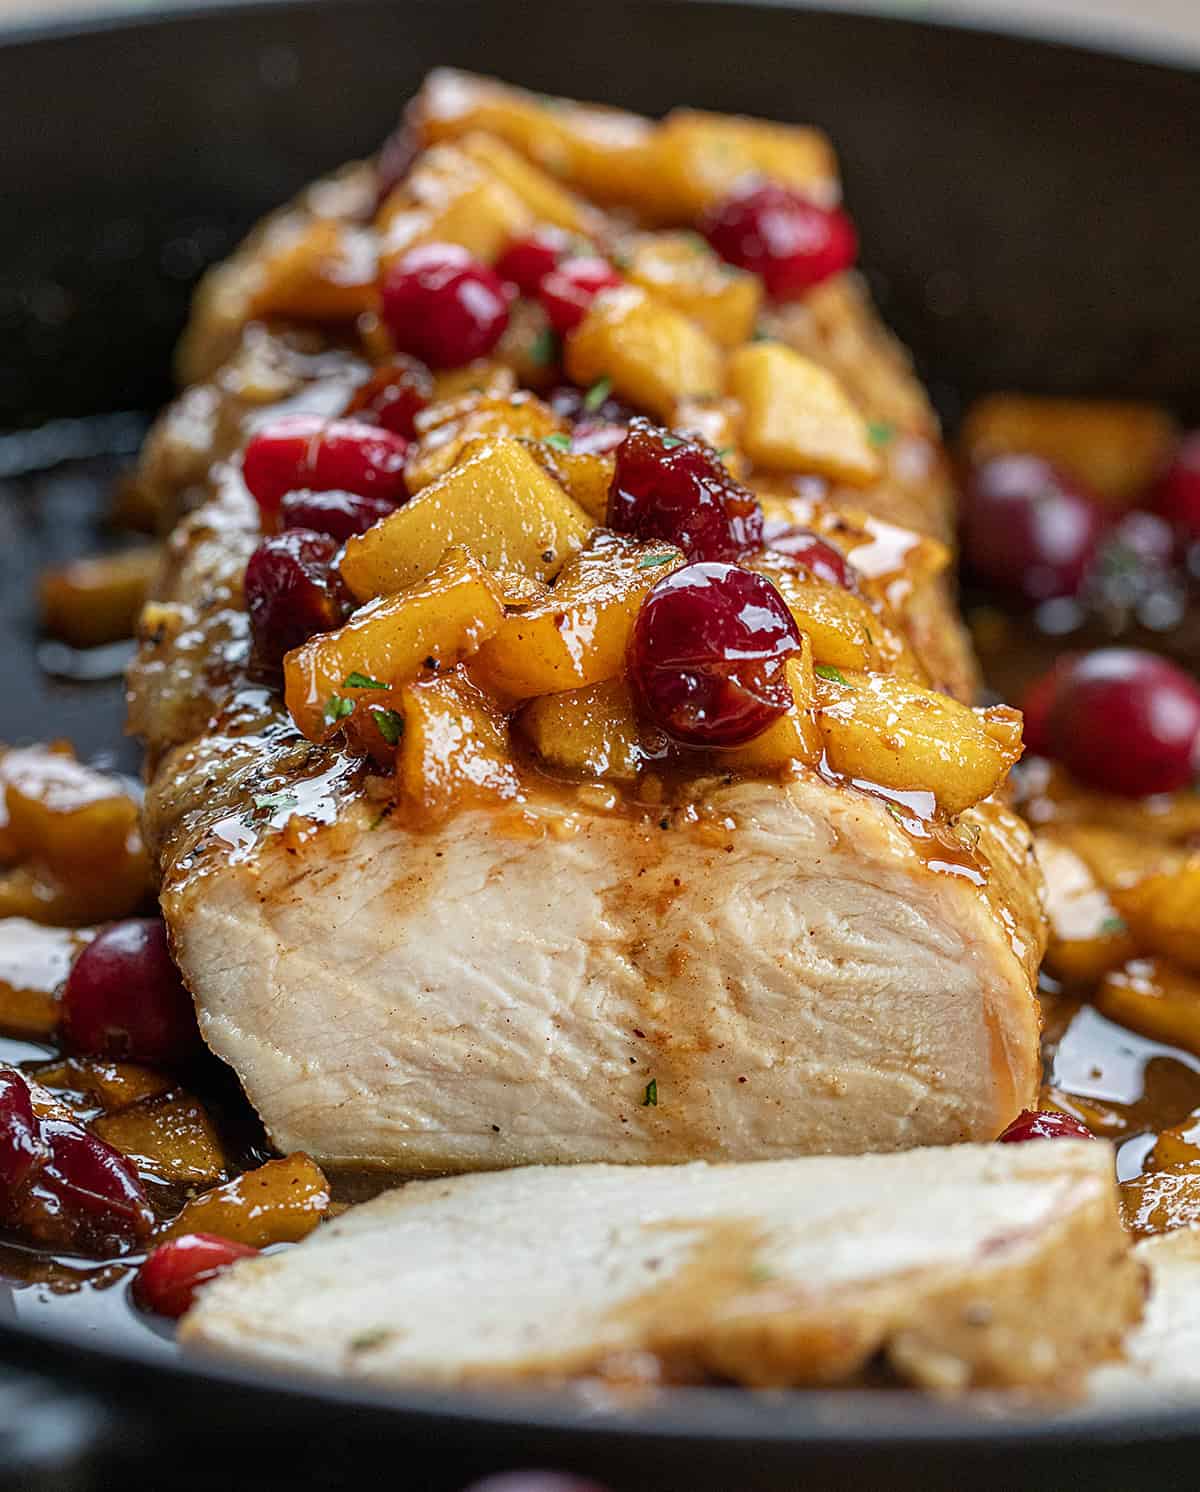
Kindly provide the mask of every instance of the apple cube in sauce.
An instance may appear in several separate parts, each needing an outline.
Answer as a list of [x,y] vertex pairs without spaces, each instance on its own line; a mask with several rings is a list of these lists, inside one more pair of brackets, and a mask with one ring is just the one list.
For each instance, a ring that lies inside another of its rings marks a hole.
[[752,774],[780,773],[797,764],[816,766],[825,746],[816,719],[816,680],[811,639],[803,635],[800,655],[789,660],[786,669],[794,700],[791,708],[757,737],[737,748],[720,752],[716,764],[727,770]]
[[0,757],[0,789],[6,811],[2,838],[13,847],[12,859],[35,858],[60,868],[85,870],[94,876],[98,865],[110,872],[139,832],[139,805],[118,780],[76,761],[71,753],[32,746],[8,751]]
[[221,1180],[230,1167],[214,1125],[197,1099],[177,1089],[167,1094],[138,1102],[117,1112],[101,1116],[92,1123],[93,1132],[133,1161],[140,1172],[149,1172],[166,1182],[180,1184],[213,1183]]
[[382,259],[390,260],[425,242],[457,243],[485,262],[494,261],[510,241],[531,231],[535,218],[509,185],[454,144],[435,146],[420,156],[403,182],[394,189],[381,206],[376,219]]
[[421,582],[362,607],[340,629],[315,636],[285,656],[284,665],[285,700],[297,728],[312,741],[325,740],[354,713],[365,714],[388,703],[386,694],[413,678],[433,659],[434,666],[450,667],[474,652],[504,622],[504,604],[495,582],[468,552],[454,549]]
[[524,204],[538,223],[548,223],[584,237],[599,233],[604,225],[598,214],[588,204],[561,185],[543,170],[519,154],[499,137],[480,131],[462,136],[458,147],[487,172],[504,183]]
[[901,641],[863,599],[850,590],[781,563],[768,550],[746,562],[747,566],[767,576],[777,588],[793,614],[800,630],[811,639],[816,663],[844,669],[877,669],[903,648]]
[[951,818],[994,792],[1021,754],[1021,715],[1003,705],[977,710],[899,677],[817,667],[817,717],[830,767],[845,776],[897,791],[930,793],[943,813]]
[[677,404],[684,400],[714,398],[722,385],[722,359],[719,347],[688,316],[631,284],[603,292],[596,297],[581,324],[565,339],[564,362],[568,377],[580,387],[589,387],[606,378],[617,396],[663,420],[669,420]]
[[744,417],[742,437],[746,454],[757,467],[818,475],[856,485],[869,484],[880,476],[882,468],[866,422],[832,373],[779,342],[757,342],[740,347],[728,360],[728,390],[741,404]]
[[629,686],[623,678],[613,678],[579,689],[532,698],[517,718],[517,726],[547,771],[571,778],[594,778],[623,782],[635,781],[645,756],[640,726]]
[[699,234],[688,232],[650,234],[635,240],[627,273],[631,281],[694,320],[718,346],[731,350],[752,337],[762,299],[762,288],[760,278],[723,263]]
[[507,398],[471,393],[454,400],[430,404],[416,419],[418,443],[408,456],[405,468],[405,479],[410,493],[414,495],[453,466],[471,440],[490,435],[507,435],[539,440],[549,435],[565,432],[566,424],[550,407],[530,393],[520,392]]
[[527,448],[550,475],[562,485],[569,495],[596,524],[603,525],[606,521],[610,488],[615,474],[615,456],[572,451],[553,441],[528,442]]
[[1047,969],[1056,977],[1072,987],[1090,989],[1110,969],[1132,957],[1136,950],[1125,923],[1084,859],[1067,844],[1044,832],[1038,839],[1038,857],[1045,875],[1050,936],[1046,954]]
[[1175,968],[1160,958],[1134,959],[1107,974],[1094,995],[1094,1003],[1104,1016],[1155,1040],[1178,1046],[1200,1057],[1200,978]]
[[818,129],[678,108],[669,113],[657,132],[656,148],[663,216],[689,222],[749,178],[766,178],[800,190],[825,206],[835,204],[840,195],[836,159],[830,140]]
[[274,1244],[299,1242],[316,1228],[331,1201],[326,1177],[312,1159],[300,1151],[281,1159],[270,1161],[192,1199],[160,1237],[160,1241],[200,1231],[262,1249]]
[[605,532],[569,561],[543,602],[507,618],[481,648],[472,670],[491,690],[511,700],[585,687],[620,674],[624,669],[630,634],[644,598],[656,583],[683,563],[683,555],[669,544],[645,542]]
[[517,391],[517,379],[513,369],[505,363],[493,358],[479,358],[457,368],[432,371],[433,389],[431,405],[463,397],[469,394],[478,394],[499,399],[508,398]]
[[378,256],[373,234],[331,219],[317,218],[306,221],[301,231],[278,246],[256,268],[258,283],[250,297],[247,313],[248,318],[273,316],[325,322],[354,320],[360,314],[378,309]]
[[419,821],[431,822],[471,802],[506,800],[518,796],[520,784],[508,745],[507,724],[498,706],[461,669],[416,680],[399,693],[404,726],[396,756],[397,803],[402,811]]
[[474,445],[455,466],[374,527],[346,542],[339,573],[350,591],[358,600],[392,594],[429,574],[449,546],[463,545],[489,570],[510,571],[546,581],[556,576],[570,555],[582,547],[593,527],[591,520],[515,438],[499,437]]
[[740,481],[746,476],[746,463],[738,448],[741,411],[735,401],[724,397],[711,400],[686,399],[677,405],[668,423],[671,431],[698,439],[713,450],[731,475]]
[[1118,910],[1128,925],[1132,938],[1140,950],[1169,959],[1190,971],[1200,974],[1200,857],[1194,857],[1178,867],[1149,875],[1129,885],[1114,889],[1111,894]]

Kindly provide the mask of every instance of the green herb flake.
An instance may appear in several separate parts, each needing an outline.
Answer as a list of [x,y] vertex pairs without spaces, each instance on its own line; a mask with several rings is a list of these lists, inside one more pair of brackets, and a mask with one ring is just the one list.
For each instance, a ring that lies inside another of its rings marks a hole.
[[376,690],[387,690],[388,685],[365,674],[357,671],[353,671],[344,679],[344,687],[349,688]]
[[814,672],[822,679],[844,685],[848,684],[846,678],[838,668],[830,665],[816,665]]
[[369,712],[381,735],[389,746],[396,746],[404,732],[404,721],[402,716],[392,709],[380,707],[371,707]]
[[370,830],[378,829],[390,816],[393,810],[393,804],[389,803],[383,807],[369,826]]
[[884,420],[870,421],[867,426],[868,437],[872,445],[878,448],[884,448],[890,443],[895,434],[895,426],[889,422]]
[[685,230],[679,234],[680,241],[685,243],[695,254],[712,254],[712,248],[706,239],[699,233],[691,230]]
[[355,1352],[364,1352],[380,1347],[391,1338],[393,1334],[391,1330],[386,1328],[375,1328],[359,1334],[352,1338],[350,1342],[350,1349]]
[[669,450],[677,448],[685,443],[684,437],[667,434],[662,437],[661,442],[663,448]]
[[771,332],[760,322],[754,329],[751,340],[758,342],[773,340]]
[[1111,915],[1104,918],[1100,924],[1098,931],[1103,935],[1118,935],[1126,933],[1128,929],[1126,921],[1122,917],[1115,915]]
[[571,439],[566,433],[554,433],[544,438],[544,443],[559,451],[569,452],[571,449]]
[[279,792],[257,795],[253,799],[254,808],[261,811],[273,813],[281,810],[295,808],[298,804],[298,797],[293,791],[285,790]]
[[612,390],[612,379],[608,377],[602,377],[589,388],[583,400],[583,409],[589,413],[597,412],[609,396]]
[[760,1262],[754,1262],[749,1266],[748,1275],[749,1283],[760,1284],[769,1282],[777,1277],[774,1271],[768,1266]]
[[646,1107],[658,1107],[658,1092],[656,1079],[651,1079],[646,1086],[641,1106]]
[[902,810],[896,803],[889,801],[884,801],[884,807],[897,822],[904,823],[905,817]]
[[656,568],[672,561],[675,557],[675,553],[666,553],[666,554],[647,556],[638,561],[637,568],[641,570]]
[[618,250],[611,253],[610,257],[613,264],[617,269],[627,272],[632,268],[633,260],[631,255],[626,250]]
[[354,701],[334,693],[330,695],[324,707],[323,714],[324,721],[328,724],[332,725],[352,714],[355,707]]
[[528,355],[531,362],[538,367],[548,367],[559,361],[560,349],[559,339],[552,328],[547,327],[539,331],[530,346]]
[[718,449],[715,453],[718,459],[723,461],[733,454],[736,449],[732,446],[726,446]]

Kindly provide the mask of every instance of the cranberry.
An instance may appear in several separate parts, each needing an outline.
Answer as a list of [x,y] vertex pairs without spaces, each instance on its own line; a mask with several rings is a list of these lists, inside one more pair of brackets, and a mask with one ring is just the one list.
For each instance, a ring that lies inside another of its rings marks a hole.
[[525,238],[513,242],[496,263],[496,272],[502,279],[514,283],[523,295],[530,297],[535,296],[544,278],[555,269],[571,247],[572,240],[564,230],[552,227],[546,227]]
[[807,570],[818,579],[849,590],[857,590],[856,577],[848,561],[842,552],[810,531],[799,527],[788,526],[781,530],[768,534],[767,545],[772,552],[785,556],[791,564]]
[[164,1242],[150,1254],[139,1270],[134,1282],[134,1296],[144,1309],[169,1318],[180,1318],[192,1306],[197,1290],[240,1259],[256,1256],[260,1251],[252,1246],[206,1233],[193,1233]]
[[339,545],[330,535],[295,528],[263,539],[248,561],[244,584],[245,595],[251,623],[255,655],[261,665],[277,666],[285,654],[316,633],[336,628],[344,619],[347,609],[341,584],[331,566]]
[[465,1492],[607,1492],[607,1489],[594,1482],[559,1473],[540,1471],[526,1471],[499,1474],[472,1484]]
[[763,516],[756,498],[731,477],[714,453],[699,441],[671,435],[640,416],[631,421],[628,434],[617,451],[614,475],[609,494],[607,522],[611,528],[643,538],[673,543],[694,561],[737,561],[762,546]]
[[1045,725],[1048,753],[1063,763],[1082,783],[1100,790],[1129,797],[1181,790],[1193,781],[1200,763],[1200,686],[1177,665],[1153,654],[1135,649],[1108,648],[1078,656],[1062,669]]
[[538,289],[538,298],[555,332],[564,337],[582,322],[593,301],[602,291],[620,286],[624,280],[608,261],[596,256],[585,255],[570,259],[545,276]]
[[1039,456],[1006,454],[985,461],[971,473],[965,496],[963,535],[964,552],[974,570],[983,577],[1037,601],[1076,594],[1091,565],[1108,522],[1102,509],[1080,486]]
[[1066,1114],[1052,1110],[1043,1111],[1026,1109],[998,1136],[998,1143],[1021,1143],[1032,1140],[1073,1139],[1094,1139],[1092,1132],[1078,1120]]
[[57,1215],[55,1220],[65,1224],[74,1245],[81,1248],[130,1244],[149,1235],[153,1222],[143,1187],[131,1160],[71,1120],[44,1119],[40,1125],[50,1151],[49,1159],[34,1179],[34,1200],[48,1204]]
[[775,182],[750,183],[710,209],[700,227],[715,251],[727,262],[760,275],[769,296],[781,300],[796,298],[823,281],[853,266],[857,256],[857,235],[851,219],[839,208],[824,208],[790,188]]
[[0,1068],[0,1196],[6,1197],[19,1187],[48,1156],[48,1149],[33,1111],[29,1087],[23,1076],[13,1068]]
[[1051,668],[1027,688],[1020,705],[1023,717],[1023,741],[1028,752],[1042,756],[1050,755],[1049,719],[1064,672],[1071,666],[1078,655],[1072,653],[1060,656]]
[[65,1032],[72,1045],[83,1051],[112,1058],[153,1063],[169,1063],[183,1060],[195,1050],[198,1039],[193,1003],[170,956],[165,927],[160,919],[128,919],[106,928],[81,951],[69,972],[62,999]]
[[1181,442],[1171,463],[1158,482],[1154,496],[1157,511],[1183,531],[1189,539],[1200,538],[1200,429],[1186,435]]
[[280,523],[283,530],[304,529],[329,536],[341,542],[363,532],[396,510],[396,505],[385,499],[342,492],[313,492],[301,490],[287,494],[280,505]]
[[381,287],[383,318],[399,348],[438,369],[463,365],[492,352],[508,324],[510,296],[498,274],[457,244],[432,243],[413,248],[385,271]]
[[372,421],[385,429],[410,441],[416,436],[415,418],[429,403],[433,395],[433,381],[427,368],[415,358],[396,358],[376,371],[355,393],[344,412],[365,421]]
[[265,518],[273,519],[285,494],[294,490],[342,490],[399,502],[407,496],[403,470],[409,442],[397,434],[359,420],[327,420],[311,415],[283,416],[265,425],[249,442],[243,458],[243,479]]
[[739,745],[759,734],[794,703],[784,667],[801,644],[796,622],[777,590],[764,576],[721,563],[692,564],[664,578],[650,591],[638,613],[631,640],[629,660],[630,678],[649,718],[673,739],[688,745],[714,747]]

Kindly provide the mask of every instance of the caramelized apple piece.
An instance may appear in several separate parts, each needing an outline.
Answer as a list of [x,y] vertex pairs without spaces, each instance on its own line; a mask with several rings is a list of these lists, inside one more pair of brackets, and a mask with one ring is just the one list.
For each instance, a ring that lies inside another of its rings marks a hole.
[[574,502],[598,525],[605,524],[610,490],[615,470],[615,458],[610,454],[596,454],[565,449],[561,442],[527,442],[527,448],[542,467],[563,487]]
[[743,746],[720,753],[716,761],[721,767],[731,771],[752,774],[768,774],[782,772],[797,764],[815,766],[820,760],[825,745],[816,720],[816,681],[811,639],[804,635],[799,656],[788,661],[786,668],[794,699],[792,707],[758,736]]
[[1200,1164],[1200,1112],[1194,1112],[1186,1121],[1161,1131],[1145,1162],[1146,1170],[1159,1170],[1182,1164]]
[[379,309],[378,264],[374,235],[330,218],[316,218],[305,221],[296,232],[279,243],[258,267],[259,283],[251,295],[247,314],[249,318],[273,316],[323,322],[352,321],[362,313]]
[[506,721],[494,702],[460,670],[415,681],[400,691],[404,728],[396,758],[398,804],[418,821],[433,821],[468,803],[511,799],[518,795],[520,785],[508,745]]
[[92,933],[44,926],[22,917],[9,917],[0,922],[0,1032],[9,1036],[36,1040],[52,1037],[58,1028],[60,1017],[60,991],[75,956]]
[[1094,1004],[1109,1018],[1159,1041],[1178,1046],[1200,1057],[1200,979],[1172,967],[1159,958],[1135,959],[1106,974],[1094,997]]
[[642,732],[630,690],[624,679],[615,677],[578,690],[543,695],[530,701],[518,716],[517,725],[547,770],[573,778],[597,778],[620,782],[634,782],[646,757],[642,742]]
[[1003,705],[979,711],[901,678],[817,667],[817,717],[830,767],[846,776],[903,792],[928,792],[942,812],[952,817],[989,795],[999,786],[1021,753],[1021,716]]
[[517,390],[517,380],[512,368],[495,358],[479,358],[458,368],[434,371],[431,404],[439,404],[473,394],[500,399],[511,397]]
[[645,595],[665,576],[684,563],[682,554],[670,545],[642,541],[603,532],[567,563],[544,601],[506,619],[480,649],[475,669],[477,676],[501,696],[517,699],[584,687],[616,676],[623,671],[630,634]]
[[1168,959],[1195,973],[1200,973],[1200,857],[1194,857],[1182,865],[1154,873],[1130,885],[1116,889],[1111,893],[1118,910],[1125,919],[1139,950]]
[[1144,1237],[1200,1224],[1200,1164],[1186,1162],[1168,1165],[1121,1183],[1118,1190],[1125,1225],[1135,1236]]
[[505,399],[481,394],[467,394],[455,400],[430,405],[417,419],[418,444],[409,454],[404,470],[409,493],[415,494],[452,468],[472,440],[488,436],[509,436],[537,440],[566,431],[566,424],[550,407],[530,393],[520,392]]
[[727,375],[729,392],[740,402],[744,415],[742,438],[747,455],[757,466],[826,476],[835,480],[864,486],[878,478],[882,467],[865,422],[832,373],[779,342],[759,342],[744,345],[730,356]]
[[133,636],[140,611],[162,560],[158,545],[140,545],[117,554],[86,557],[43,573],[38,584],[42,626],[47,633],[79,648],[98,646]]
[[467,551],[454,548],[423,580],[362,607],[338,630],[317,635],[287,655],[284,664],[285,701],[299,730],[313,741],[328,738],[352,713],[390,707],[385,696],[429,666],[452,666],[476,651],[484,640],[497,631],[505,620],[503,603],[497,585]]
[[169,1077],[162,1070],[130,1062],[112,1061],[100,1058],[72,1056],[36,1069],[34,1075],[39,1083],[46,1088],[85,1095],[106,1113],[116,1113],[144,1100],[157,1098],[168,1092],[172,1085]]
[[173,1183],[218,1182],[230,1167],[216,1131],[202,1105],[193,1097],[178,1090],[134,1104],[94,1120],[91,1127],[95,1134],[133,1161],[139,1171]]
[[605,291],[596,297],[580,325],[565,339],[564,363],[568,378],[583,388],[608,378],[615,395],[665,421],[682,400],[714,398],[720,391],[722,379],[721,352],[712,339],[684,314],[633,285]]
[[450,546],[466,546],[488,569],[518,572],[546,581],[554,577],[571,554],[582,546],[592,527],[586,515],[515,438],[498,437],[473,446],[460,462],[389,517],[347,543],[340,565],[341,577],[358,600],[390,594],[427,576]]
[[762,288],[760,279],[723,263],[700,235],[690,232],[650,234],[635,241],[627,272],[631,281],[694,320],[719,347],[731,349],[748,340],[753,334],[762,299]]
[[207,1233],[262,1249],[276,1243],[299,1242],[316,1228],[331,1201],[328,1184],[319,1167],[304,1153],[298,1152],[283,1159],[271,1161],[191,1200],[161,1237],[173,1238],[192,1233]]
[[828,138],[820,130],[688,109],[675,109],[667,117],[659,129],[655,153],[660,174],[662,215],[681,220],[690,220],[749,178],[764,178],[797,188],[826,204],[836,200],[838,193],[836,159]]
[[780,592],[800,627],[812,640],[815,663],[843,669],[878,669],[886,656],[882,645],[885,640],[891,645],[888,651],[893,657],[903,649],[900,641],[860,596],[847,589],[776,561],[769,550],[749,561],[749,566],[768,576]]
[[601,231],[603,225],[597,213],[582,199],[566,189],[544,170],[533,164],[497,136],[480,131],[467,134],[460,139],[459,146],[463,153],[508,187],[524,205],[538,224],[548,223],[586,238]]
[[1071,847],[1045,835],[1038,840],[1038,855],[1046,879],[1050,937],[1045,963],[1054,976],[1075,987],[1090,988],[1109,970],[1131,958],[1137,952],[1124,921],[1086,863]]
[[381,242],[381,257],[387,262],[421,243],[457,243],[486,263],[495,259],[512,239],[529,231],[535,222],[530,211],[512,189],[491,170],[453,144],[441,144],[424,151],[400,185],[390,193],[375,219]]

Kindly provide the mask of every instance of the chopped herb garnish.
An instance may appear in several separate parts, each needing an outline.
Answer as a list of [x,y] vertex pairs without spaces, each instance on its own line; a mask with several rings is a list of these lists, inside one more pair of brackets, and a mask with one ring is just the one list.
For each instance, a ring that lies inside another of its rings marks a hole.
[[666,554],[647,556],[638,561],[637,568],[641,570],[655,568],[672,561],[675,557],[674,553],[666,553]]
[[352,714],[355,707],[354,701],[334,693],[330,695],[324,707],[323,716],[326,723],[332,725]]
[[619,250],[610,254],[611,261],[618,270],[627,271],[632,267],[632,257],[627,251]]
[[903,823],[905,817],[900,807],[896,803],[889,801],[885,801],[884,806],[891,816],[899,822]]
[[389,803],[383,807],[368,827],[372,830],[378,829],[390,815],[393,809],[393,805]]
[[847,680],[838,668],[828,665],[817,665],[814,671],[820,678],[846,686]]
[[748,1275],[750,1282],[758,1284],[768,1282],[776,1278],[775,1272],[768,1266],[760,1262],[753,1262],[749,1268]]
[[686,443],[684,437],[667,434],[662,437],[661,442],[664,449],[673,449]]
[[391,1330],[386,1328],[377,1328],[363,1332],[351,1339],[350,1346],[352,1350],[358,1352],[370,1350],[384,1344],[392,1335]]
[[272,812],[296,807],[299,801],[297,795],[288,789],[274,793],[257,795],[252,799],[255,809],[268,812]]
[[1122,917],[1115,915],[1110,915],[1103,919],[1099,927],[1099,933],[1107,935],[1118,935],[1128,931],[1126,922]]
[[554,433],[544,438],[544,443],[552,447],[557,450],[570,452],[571,448],[571,437],[564,433]]
[[888,421],[881,420],[868,422],[867,430],[870,443],[878,448],[887,447],[895,433],[895,427]]
[[641,1106],[646,1107],[658,1107],[658,1099],[657,1080],[652,1078],[646,1086]]
[[363,673],[353,670],[344,680],[344,687],[377,690],[387,690],[388,685]]
[[404,730],[404,721],[402,716],[392,709],[380,707],[371,707],[369,712],[383,738],[389,745],[394,746],[399,742]]
[[551,328],[546,327],[537,334],[529,348],[529,359],[536,367],[547,367],[559,360],[560,346],[558,337]]
[[772,340],[772,336],[769,330],[763,324],[757,324],[752,335],[752,340],[757,342],[760,341]]
[[705,238],[697,232],[690,230],[685,230],[678,236],[693,252],[708,254],[712,252],[711,246]]
[[583,409],[589,413],[596,413],[610,395],[612,388],[612,380],[608,377],[602,377],[589,388],[583,400]]
[[732,446],[726,446],[716,450],[716,455],[718,459],[723,461],[728,457],[734,453],[735,448]]

